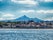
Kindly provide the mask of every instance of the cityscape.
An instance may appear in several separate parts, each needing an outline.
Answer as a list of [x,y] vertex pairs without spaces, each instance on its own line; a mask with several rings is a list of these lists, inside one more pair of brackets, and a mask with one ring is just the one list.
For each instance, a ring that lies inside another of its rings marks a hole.
[[0,21],[0,28],[33,28],[31,29],[35,28],[33,29],[39,29],[40,27],[40,29],[53,28],[53,21],[44,21],[37,18],[33,19],[35,18],[30,18],[24,15],[24,16],[21,17],[13,20],[8,20]]

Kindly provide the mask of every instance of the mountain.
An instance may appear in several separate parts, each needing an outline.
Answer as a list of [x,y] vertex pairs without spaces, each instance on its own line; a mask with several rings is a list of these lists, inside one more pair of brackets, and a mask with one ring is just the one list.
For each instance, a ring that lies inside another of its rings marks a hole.
[[17,21],[26,21],[30,20],[30,18],[24,15],[24,16],[14,19]]
[[39,22],[43,21],[43,20],[36,18],[30,18],[35,22]]
[[31,21],[38,22],[43,21],[43,20],[36,18],[30,18],[25,15],[23,16],[22,16],[18,18],[11,20],[2,20],[5,22],[12,22],[23,21],[28,21],[33,20]]
[[21,17],[15,19],[15,21],[26,21],[33,20],[34,22],[38,22],[43,21],[43,20],[36,18],[30,18],[25,15]]

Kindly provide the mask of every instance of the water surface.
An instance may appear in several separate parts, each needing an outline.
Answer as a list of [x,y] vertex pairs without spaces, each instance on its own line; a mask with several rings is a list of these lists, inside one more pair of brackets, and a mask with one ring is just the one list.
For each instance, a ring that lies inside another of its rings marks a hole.
[[53,29],[46,29],[48,30],[44,29],[0,29],[0,40],[53,40]]

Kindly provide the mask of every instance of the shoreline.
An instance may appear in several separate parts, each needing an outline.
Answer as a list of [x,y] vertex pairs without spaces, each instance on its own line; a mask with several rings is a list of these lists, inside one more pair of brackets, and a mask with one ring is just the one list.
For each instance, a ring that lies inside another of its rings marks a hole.
[[7,30],[53,30],[53,28],[51,29],[52,28],[41,29],[42,28],[38,29],[33,28],[35,29],[31,28],[32,29],[28,28],[29,29],[25,28],[0,28],[0,30],[4,30],[2,29]]

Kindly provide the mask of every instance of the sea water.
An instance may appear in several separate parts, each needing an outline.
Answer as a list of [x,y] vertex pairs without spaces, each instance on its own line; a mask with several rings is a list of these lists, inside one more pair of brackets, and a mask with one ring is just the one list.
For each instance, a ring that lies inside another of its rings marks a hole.
[[0,29],[0,40],[53,40],[53,29]]

